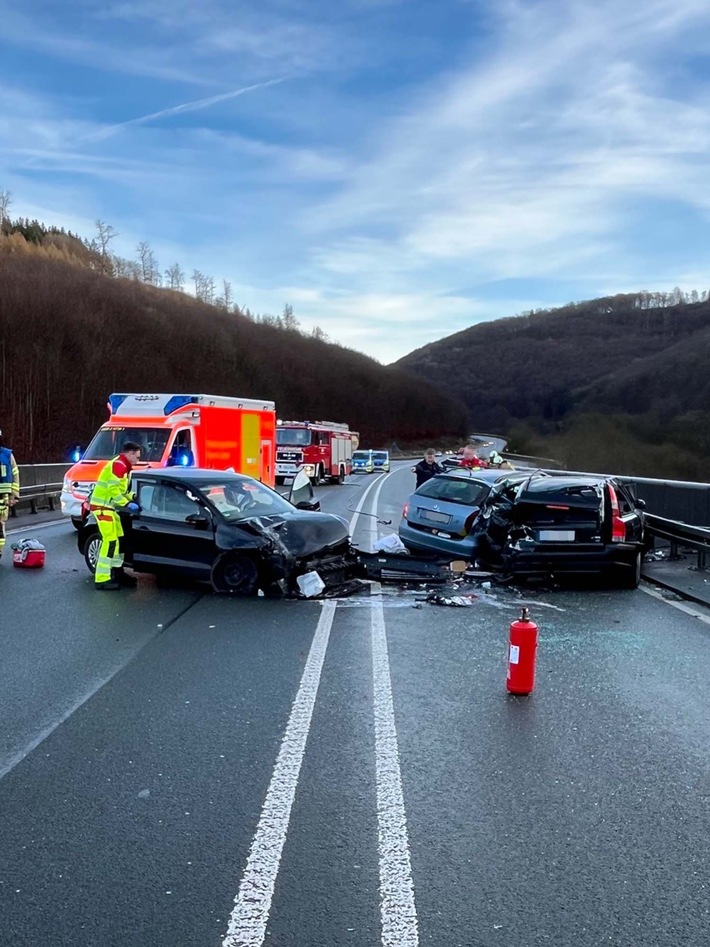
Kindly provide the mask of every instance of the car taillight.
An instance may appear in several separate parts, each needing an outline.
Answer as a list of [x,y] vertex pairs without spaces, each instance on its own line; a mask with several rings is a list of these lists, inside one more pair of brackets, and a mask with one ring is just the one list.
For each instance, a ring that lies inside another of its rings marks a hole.
[[403,506],[402,517],[403,519],[407,519],[408,514],[409,504],[405,502],[404,508]]
[[626,525],[621,517],[617,495],[613,486],[609,484],[609,491],[612,515],[612,542],[623,542],[626,538]]

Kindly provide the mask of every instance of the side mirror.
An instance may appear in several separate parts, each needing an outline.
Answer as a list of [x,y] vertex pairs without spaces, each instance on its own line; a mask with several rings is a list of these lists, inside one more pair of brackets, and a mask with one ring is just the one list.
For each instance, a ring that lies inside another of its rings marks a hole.
[[190,525],[199,530],[206,530],[211,524],[211,520],[209,516],[206,512],[197,512],[189,514],[185,519],[185,522]]
[[316,511],[320,511],[321,507],[319,499],[314,498],[310,500],[303,500],[295,504],[296,508],[302,510]]
[[642,510],[646,508],[646,504],[645,500],[639,498],[635,502],[636,508]]
[[314,493],[312,484],[308,476],[304,470],[300,470],[295,476],[287,499],[298,509],[316,509],[317,507],[309,506],[314,502]]

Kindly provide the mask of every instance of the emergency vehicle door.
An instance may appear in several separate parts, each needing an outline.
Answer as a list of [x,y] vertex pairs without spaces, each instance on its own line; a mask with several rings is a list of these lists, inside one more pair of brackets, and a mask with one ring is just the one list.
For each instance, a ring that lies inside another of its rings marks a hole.
[[[141,507],[141,513],[134,517],[131,526],[131,545],[133,560],[139,570],[142,563],[150,566],[150,571],[156,571],[162,565],[177,573],[196,578],[208,579],[216,554],[213,523],[209,513],[202,504],[190,499],[185,490],[174,484],[137,482],[137,500]],[[195,517],[210,517],[209,523],[196,522]],[[192,522],[188,522],[188,517],[194,518]]]
[[272,467],[273,463],[272,450],[272,442],[269,440],[262,440],[260,447],[260,480],[268,485],[273,485]]

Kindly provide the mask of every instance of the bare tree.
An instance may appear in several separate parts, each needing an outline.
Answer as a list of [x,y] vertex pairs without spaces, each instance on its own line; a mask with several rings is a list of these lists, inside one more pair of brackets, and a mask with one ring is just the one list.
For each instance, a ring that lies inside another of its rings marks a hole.
[[215,300],[215,295],[216,289],[213,277],[205,277],[203,288],[204,296],[203,295],[204,301],[213,304]]
[[0,225],[7,219],[9,219],[9,209],[12,203],[11,193],[7,190],[2,189],[0,192]]
[[293,308],[288,302],[284,306],[283,312],[281,318],[281,324],[284,329],[291,331],[298,331],[299,327],[299,320],[294,316]]
[[225,279],[223,282],[223,292],[222,297],[224,304],[224,308],[231,312],[233,305],[233,295],[231,282]]
[[137,245],[136,251],[138,255],[138,262],[141,274],[141,280],[146,283],[157,286],[162,283],[158,264],[154,254],[150,246],[147,242],[143,241]]
[[192,277],[195,287],[195,296],[203,302],[214,303],[215,291],[215,286],[214,279],[207,276],[198,270],[194,270]]
[[112,226],[97,218],[95,224],[97,230],[96,247],[101,259],[101,271],[109,275],[113,272],[112,259],[109,247],[110,243],[118,234]]
[[175,263],[165,271],[165,277],[167,282],[168,288],[181,292],[184,290],[185,275],[178,263]]

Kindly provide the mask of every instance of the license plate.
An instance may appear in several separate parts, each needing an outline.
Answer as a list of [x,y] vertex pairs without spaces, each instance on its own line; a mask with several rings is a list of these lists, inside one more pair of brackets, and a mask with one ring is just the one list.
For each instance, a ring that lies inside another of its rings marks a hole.
[[554,542],[575,542],[575,531],[539,530],[539,541]]
[[450,522],[450,515],[439,512],[424,509],[420,511],[422,518],[429,520],[433,522],[446,523]]

